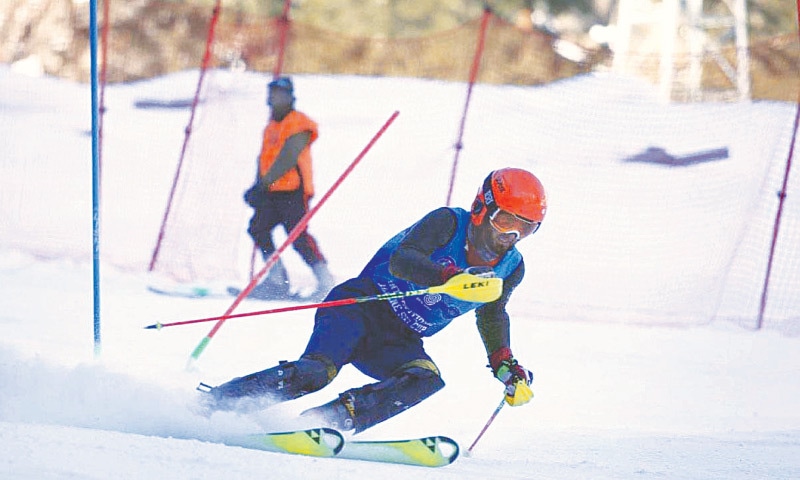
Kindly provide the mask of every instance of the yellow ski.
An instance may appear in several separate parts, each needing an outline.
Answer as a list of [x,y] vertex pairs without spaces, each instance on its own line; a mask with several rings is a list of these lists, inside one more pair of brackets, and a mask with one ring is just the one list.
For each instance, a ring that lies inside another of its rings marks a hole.
[[439,467],[451,464],[459,456],[459,446],[454,440],[443,436],[434,436],[421,438],[386,441],[346,441],[340,432],[329,428],[316,428],[312,429],[283,432],[252,434],[228,438],[224,443],[228,445],[280,453],[286,453],[320,457],[328,457],[429,467]]
[[319,457],[332,457],[336,455],[343,449],[344,439],[338,431],[327,428],[311,429],[285,432],[254,434],[246,435],[229,438],[224,443],[228,445],[282,453],[287,453]]
[[439,467],[451,464],[459,455],[459,446],[455,441],[442,435],[422,438],[388,441],[360,441],[346,442],[342,451],[335,457],[350,459],[403,464],[430,467]]

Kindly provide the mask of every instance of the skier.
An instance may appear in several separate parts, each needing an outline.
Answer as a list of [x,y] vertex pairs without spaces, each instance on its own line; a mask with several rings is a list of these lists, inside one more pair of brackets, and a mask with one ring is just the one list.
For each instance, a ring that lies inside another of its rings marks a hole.
[[[271,117],[263,133],[262,147],[258,160],[257,181],[245,194],[245,200],[255,211],[250,221],[248,232],[266,260],[275,250],[271,230],[283,223],[287,233],[294,229],[308,211],[308,204],[314,193],[310,146],[318,137],[317,124],[305,114],[296,110],[293,83],[290,77],[281,77],[269,82],[267,102],[271,110]],[[325,296],[335,283],[315,240],[307,231],[303,231],[292,244],[294,248],[312,269],[317,281],[317,288],[309,298],[320,299]],[[267,277],[250,292],[249,297],[264,300],[278,300],[291,297],[288,275],[280,259],[271,269]],[[238,295],[238,290],[232,289],[231,293]]]
[[483,277],[496,276],[504,279],[501,297],[490,303],[474,303],[440,295],[405,297],[398,300],[365,302],[317,309],[314,328],[305,351],[297,361],[280,363],[275,367],[235,379],[213,388],[205,386],[207,404],[212,410],[231,410],[245,408],[262,408],[318,391],[331,382],[343,366],[349,363],[378,382],[345,391],[328,403],[305,411],[300,416],[311,416],[323,426],[360,432],[410,408],[444,387],[439,370],[423,348],[423,338],[437,333],[457,317],[472,310],[476,310],[477,328],[485,347],[492,372],[505,386],[505,400],[511,406],[526,404],[532,397],[531,373],[517,362],[510,348],[510,323],[506,305],[512,292],[524,276],[524,261],[515,244],[538,230],[546,211],[546,196],[540,181],[530,171],[514,168],[502,168],[487,175],[469,211],[459,208],[438,208],[395,236],[382,246],[358,276],[333,288],[325,301],[420,289],[441,284],[461,272]]

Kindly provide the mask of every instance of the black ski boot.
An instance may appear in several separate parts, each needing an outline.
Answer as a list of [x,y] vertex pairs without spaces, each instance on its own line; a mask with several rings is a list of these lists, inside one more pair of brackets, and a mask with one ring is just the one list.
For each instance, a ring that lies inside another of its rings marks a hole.
[[201,383],[198,389],[210,395],[204,401],[211,410],[226,410],[249,411],[266,408],[281,402],[294,399],[322,388],[330,382],[337,374],[336,368],[329,360],[315,356],[307,356],[293,362],[280,361],[278,366],[242,377],[236,378],[215,388]]
[[348,431],[354,429],[354,418],[355,414],[354,407],[355,400],[351,392],[344,392],[339,398],[320,406],[309,409],[301,413],[301,417],[307,417],[315,419],[321,425],[341,431]]
[[444,387],[444,383],[438,374],[435,365],[428,361],[417,361],[402,369],[386,380],[346,391],[336,399],[326,404],[304,411],[301,416],[315,417],[324,426],[345,431],[354,429],[356,434],[390,418],[415,405]]

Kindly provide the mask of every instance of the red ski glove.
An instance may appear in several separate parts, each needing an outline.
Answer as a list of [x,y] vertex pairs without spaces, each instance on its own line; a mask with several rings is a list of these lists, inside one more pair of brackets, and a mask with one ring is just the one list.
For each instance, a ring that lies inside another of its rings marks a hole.
[[506,394],[505,398],[507,403],[512,406],[522,405],[530,401],[533,397],[533,393],[529,386],[532,381],[533,377],[532,373],[519,364],[508,347],[501,347],[492,353],[489,357],[490,366],[496,378],[506,386],[505,392]]
[[444,283],[451,278],[458,274],[463,272],[463,270],[457,266],[453,264],[449,264],[441,270],[441,277],[442,283]]

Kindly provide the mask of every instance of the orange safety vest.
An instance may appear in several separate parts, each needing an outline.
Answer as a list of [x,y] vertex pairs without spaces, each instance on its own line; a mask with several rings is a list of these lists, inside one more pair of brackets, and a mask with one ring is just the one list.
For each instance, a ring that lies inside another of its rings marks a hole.
[[318,137],[318,125],[306,115],[293,109],[280,123],[272,119],[264,129],[262,147],[259,159],[259,177],[263,177],[270,169],[281,150],[286,140],[293,135],[303,132],[310,132],[311,136],[308,144],[301,152],[298,158],[297,167],[289,170],[281,177],[269,186],[269,191],[293,191],[299,189],[302,181],[304,195],[314,196],[310,146]]

